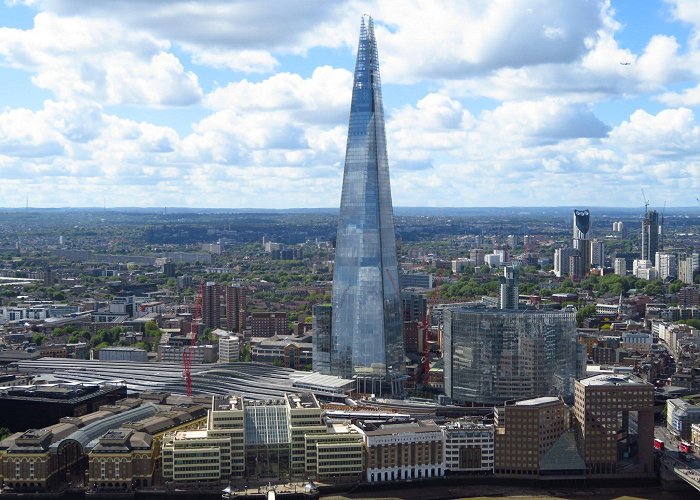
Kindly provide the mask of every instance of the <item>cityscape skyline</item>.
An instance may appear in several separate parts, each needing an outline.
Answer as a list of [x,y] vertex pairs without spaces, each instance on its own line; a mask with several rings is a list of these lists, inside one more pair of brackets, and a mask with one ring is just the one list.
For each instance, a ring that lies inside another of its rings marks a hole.
[[8,1],[0,6],[0,71],[6,92],[0,108],[0,198],[7,207],[35,207],[92,206],[280,207],[338,207],[353,55],[356,48],[354,21],[363,12],[373,13],[384,50],[384,82],[392,89],[386,107],[395,206],[641,206],[640,187],[653,194],[651,206],[695,206],[700,172],[693,158],[700,139],[695,113],[698,103],[698,17],[691,2],[574,1],[552,6],[540,0],[510,4],[410,4],[398,11],[388,2],[287,3],[277,8],[234,2],[155,2],[146,14],[126,0],[118,7],[97,1],[86,10],[79,1]]

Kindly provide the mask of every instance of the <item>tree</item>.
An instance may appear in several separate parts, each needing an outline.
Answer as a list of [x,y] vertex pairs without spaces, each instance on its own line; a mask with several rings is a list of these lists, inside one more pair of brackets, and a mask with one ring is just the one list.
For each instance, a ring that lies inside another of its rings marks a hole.
[[674,282],[670,284],[669,288],[669,292],[672,293],[678,293],[682,287],[686,284],[679,280],[675,280]]
[[698,319],[690,319],[686,320],[682,320],[675,322],[678,324],[686,324],[694,328],[699,329],[700,329],[700,320]]
[[644,293],[652,296],[661,294],[663,290],[663,281],[659,279],[656,279],[651,281],[646,285],[644,289]]
[[32,343],[37,344],[35,345],[40,346],[45,339],[46,341],[46,337],[44,335],[37,333],[32,338]]
[[580,327],[583,325],[583,320],[588,317],[595,315],[596,311],[596,306],[592,304],[583,307],[579,309],[576,315],[577,326]]

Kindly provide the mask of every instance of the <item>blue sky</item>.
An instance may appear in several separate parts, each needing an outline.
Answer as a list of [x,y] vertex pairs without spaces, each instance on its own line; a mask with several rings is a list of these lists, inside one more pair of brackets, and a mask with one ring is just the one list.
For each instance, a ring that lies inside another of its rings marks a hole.
[[272,207],[333,207],[339,204],[352,76],[361,14],[370,12],[375,20],[382,77],[394,205],[404,206],[642,206],[641,188],[654,206],[695,206],[700,195],[700,3],[696,0],[441,0],[282,0],[270,3],[251,0],[120,0],[4,0],[0,8],[0,207],[24,206],[27,195],[32,207],[109,206]]

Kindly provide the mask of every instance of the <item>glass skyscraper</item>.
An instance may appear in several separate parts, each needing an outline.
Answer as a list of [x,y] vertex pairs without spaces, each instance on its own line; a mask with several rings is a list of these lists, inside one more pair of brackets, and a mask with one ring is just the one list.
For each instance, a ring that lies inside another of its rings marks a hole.
[[337,233],[332,304],[331,374],[358,380],[358,391],[401,393],[404,370],[404,347],[396,247],[377,47],[372,18],[368,17],[367,24],[362,20],[353,87],[340,211]]

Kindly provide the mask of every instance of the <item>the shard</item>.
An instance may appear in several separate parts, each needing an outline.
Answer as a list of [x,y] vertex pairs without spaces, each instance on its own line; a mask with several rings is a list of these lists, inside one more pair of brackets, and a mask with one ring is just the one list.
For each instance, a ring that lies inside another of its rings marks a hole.
[[333,286],[332,313],[331,374],[357,379],[357,390],[367,393],[401,393],[404,374],[404,347],[395,235],[377,48],[372,18],[362,20],[353,87],[340,211],[337,233]]

